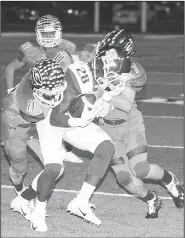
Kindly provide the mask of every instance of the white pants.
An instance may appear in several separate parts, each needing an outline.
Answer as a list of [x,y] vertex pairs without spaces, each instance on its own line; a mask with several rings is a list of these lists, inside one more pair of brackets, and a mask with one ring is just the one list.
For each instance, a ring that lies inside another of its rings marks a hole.
[[43,157],[44,161],[44,165],[50,163],[58,163],[62,164],[65,157],[65,151],[62,145],[62,141],[63,139],[75,147],[81,150],[90,151],[88,152],[94,153],[99,144],[106,140],[111,140],[108,134],[101,129],[97,124],[91,123],[84,128],[78,127],[63,128],[59,127],[55,127],[50,125],[50,111],[45,119],[37,123],[37,128],[39,139],[41,150]]

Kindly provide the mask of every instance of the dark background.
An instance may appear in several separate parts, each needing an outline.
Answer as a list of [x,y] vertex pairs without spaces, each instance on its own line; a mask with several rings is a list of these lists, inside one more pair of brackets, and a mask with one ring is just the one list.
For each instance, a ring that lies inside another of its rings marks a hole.
[[[60,18],[66,32],[79,32],[88,33],[93,32],[94,20],[94,2],[90,1],[85,2],[79,1],[74,2],[64,1],[21,1],[5,1],[1,3],[1,27],[2,31],[34,31],[35,24],[39,17],[45,14],[53,14]],[[169,33],[180,34],[184,34],[184,1],[173,1],[161,2],[147,1],[147,33],[157,33],[164,34]],[[111,30],[117,27],[123,27],[133,32],[140,33],[141,25],[140,21],[141,19],[141,2],[123,1],[119,2],[113,1],[108,2],[100,1],[100,33],[106,31]]]

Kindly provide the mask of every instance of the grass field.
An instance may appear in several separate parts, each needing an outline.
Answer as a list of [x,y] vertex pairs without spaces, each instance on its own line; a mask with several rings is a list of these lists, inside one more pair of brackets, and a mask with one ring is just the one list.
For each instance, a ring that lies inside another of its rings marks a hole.
[[[76,192],[80,189],[84,179],[89,160],[88,154],[77,151],[77,153],[83,157],[84,163],[78,164],[65,163],[66,167],[65,173],[63,177],[57,184],[55,190],[48,203],[48,215],[47,222],[49,227],[49,231],[45,233],[39,233],[31,230],[30,223],[26,222],[19,214],[10,211],[10,204],[15,195],[8,177],[8,170],[9,166],[3,147],[1,153],[1,236],[4,237],[116,237],[184,237],[184,218],[183,209],[178,211],[166,191],[158,185],[147,182],[146,187],[156,191],[162,197],[164,205],[162,210],[160,210],[158,219],[148,220],[144,218],[147,211],[147,205],[140,200],[126,193],[126,191],[119,187],[112,172],[108,171],[105,178],[92,198],[92,202],[95,203],[97,208],[95,212],[102,221],[101,227],[95,227],[76,217],[70,215],[66,213],[66,208],[71,199],[75,197]],[[146,69],[148,77],[148,81],[147,85],[143,91],[137,95],[138,105],[144,116],[146,131],[149,147],[149,162],[156,163],[173,172],[176,174],[181,183],[183,183],[183,107],[183,99],[182,95],[183,91],[183,37],[171,38],[152,38],[136,37],[136,56]],[[4,71],[6,66],[16,54],[17,49],[19,45],[32,37],[22,35],[20,36],[3,36],[1,40],[1,49],[2,95],[5,95]],[[29,151],[29,167],[28,172],[25,178],[25,184],[29,184],[34,177],[42,168],[41,164],[31,151]],[[68,37],[63,37],[76,43],[79,48],[88,42],[95,42],[100,39],[97,37],[74,36]],[[16,76],[16,82],[19,82],[22,76],[26,73],[27,69],[23,69]],[[166,102],[156,102],[155,98],[160,98],[171,99]],[[152,99],[144,102],[143,99]],[[177,105],[176,101],[180,101]]]

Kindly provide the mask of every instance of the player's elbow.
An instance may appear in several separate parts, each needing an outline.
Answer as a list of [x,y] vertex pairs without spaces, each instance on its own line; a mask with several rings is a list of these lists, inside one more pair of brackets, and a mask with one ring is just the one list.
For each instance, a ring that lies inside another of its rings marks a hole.
[[13,75],[14,75],[15,72],[19,67],[18,68],[15,62],[15,60],[11,61],[13,62],[10,62],[6,68],[5,72],[6,76]]
[[124,111],[127,113],[129,113],[131,110],[133,105],[131,104],[133,103],[127,102],[124,107]]
[[9,75],[12,74],[10,75],[14,74],[15,70],[15,69],[12,63],[8,64],[8,65],[5,70],[6,77],[7,76]]
[[8,74],[14,74],[14,72],[18,70],[24,66],[26,64],[24,62],[20,61],[16,58],[17,59],[12,60],[8,65],[6,68],[5,73]]

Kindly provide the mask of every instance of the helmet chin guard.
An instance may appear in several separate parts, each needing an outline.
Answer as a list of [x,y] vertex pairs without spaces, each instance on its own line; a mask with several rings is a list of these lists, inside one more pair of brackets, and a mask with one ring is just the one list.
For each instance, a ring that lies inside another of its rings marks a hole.
[[97,78],[97,81],[99,85],[103,90],[108,91],[117,91],[119,88],[119,91],[124,91],[125,87],[125,84],[128,78],[127,76],[130,74],[125,73],[121,75],[117,74],[119,73],[111,72],[107,72],[104,77],[101,77]]
[[37,29],[36,32],[37,40],[38,44],[46,48],[50,47],[54,47],[60,44],[62,40],[62,32],[61,30],[57,30],[53,31],[53,29],[47,28],[47,30],[45,29],[44,31],[40,29]]
[[33,95],[36,101],[43,106],[52,108],[58,105],[62,102],[63,98],[63,94],[67,86],[67,82],[64,82],[64,85],[63,85],[58,88],[58,92],[53,93],[48,93],[48,91],[43,89],[34,89],[33,91]]

